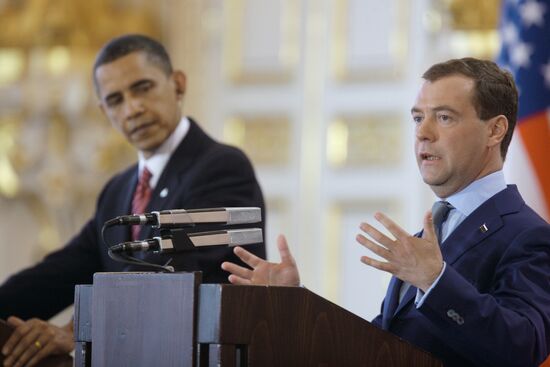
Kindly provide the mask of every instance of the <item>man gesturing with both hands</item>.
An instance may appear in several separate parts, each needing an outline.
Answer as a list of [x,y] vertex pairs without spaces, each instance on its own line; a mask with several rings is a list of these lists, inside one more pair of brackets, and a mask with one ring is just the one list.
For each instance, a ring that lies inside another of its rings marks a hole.
[[[384,235],[368,223],[361,223],[362,234],[357,235],[357,241],[384,260],[377,260],[367,255],[360,257],[364,264],[393,274],[379,315],[372,322],[432,353],[449,366],[538,366],[550,352],[550,226],[526,205],[514,185],[506,185],[502,169],[516,121],[518,97],[516,86],[510,74],[489,61],[466,58],[432,65],[423,75],[424,81],[411,111],[415,129],[415,153],[421,176],[439,199],[424,217],[422,231],[416,235],[410,234],[381,212],[374,216],[394,237]],[[282,261],[278,264],[266,262],[238,247],[235,252],[252,270],[226,262],[221,266],[232,273],[229,280],[237,284],[299,285],[298,269],[284,238],[280,236],[278,243]]]

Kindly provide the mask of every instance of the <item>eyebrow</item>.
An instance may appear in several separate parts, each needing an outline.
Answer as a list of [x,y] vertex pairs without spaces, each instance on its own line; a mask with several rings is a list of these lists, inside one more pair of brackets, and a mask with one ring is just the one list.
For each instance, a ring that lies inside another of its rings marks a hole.
[[135,82],[130,85],[130,89],[134,89],[144,85],[145,84],[153,83],[153,81],[149,79],[141,79]]
[[[440,105],[442,106],[438,106],[431,109],[431,111],[437,112],[442,111],[448,111],[455,114],[459,114],[459,112],[455,109],[447,105]],[[423,112],[420,108],[414,107],[411,108],[411,113],[421,113]]]
[[[135,82],[130,85],[129,89],[133,89],[138,88],[144,84],[153,83],[153,81],[149,79],[141,79]],[[120,91],[116,91],[109,94],[102,99],[105,101],[107,101],[112,98],[122,93]]]

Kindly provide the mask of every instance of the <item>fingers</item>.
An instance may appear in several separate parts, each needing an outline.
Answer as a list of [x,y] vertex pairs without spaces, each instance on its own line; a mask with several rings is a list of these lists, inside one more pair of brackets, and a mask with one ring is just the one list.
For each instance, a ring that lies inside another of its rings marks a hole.
[[362,256],[360,261],[367,265],[383,271],[388,272],[393,274],[394,270],[391,264],[389,263],[376,260],[367,256]]
[[14,327],[15,329],[9,338],[4,345],[2,349],[2,354],[6,355],[10,354],[15,347],[20,341],[30,330],[29,325],[19,318],[14,316],[12,316],[7,319],[8,324]]
[[392,256],[391,252],[385,248],[373,242],[364,236],[360,234],[359,233],[356,237],[356,241],[373,252],[374,253],[383,258],[387,260],[389,260]]
[[422,238],[423,238],[430,242],[437,243],[438,243],[437,236],[435,232],[435,227],[433,221],[432,213],[431,211],[427,211],[424,217],[423,229]]
[[234,252],[245,264],[249,265],[253,269],[257,267],[261,262],[266,261],[262,259],[249,252],[241,247],[238,246],[234,248]]
[[379,243],[391,251],[395,246],[395,241],[394,241],[382,233],[371,225],[367,223],[361,223],[360,228],[372,238]]
[[232,284],[241,285],[251,285],[252,283],[253,282],[249,279],[243,278],[233,274],[231,274],[228,278],[228,279]]
[[[27,364],[21,364],[27,367],[31,367],[35,365],[40,361],[46,357],[54,353],[56,348],[55,343],[50,339],[41,337],[37,339],[38,345],[41,345],[41,348],[38,348],[36,344],[35,345],[38,351],[33,357],[31,353],[29,356],[32,356]],[[28,356],[23,355],[20,361],[23,362],[23,357],[28,358]],[[28,348],[32,350],[32,347]]]
[[32,319],[24,321],[16,317],[10,317],[7,322],[16,328],[14,330],[1,352],[6,356],[4,362],[4,366],[12,366],[17,367],[26,366],[28,367],[33,366],[46,357],[53,354],[59,354],[68,353],[74,348],[73,335],[72,329],[63,329],[42,320],[36,319]]
[[19,341],[22,336],[29,330],[24,326],[25,322],[19,318],[14,316],[12,316],[7,319],[8,324],[16,328],[8,340],[7,340],[2,349],[2,353],[5,355],[8,354]]
[[25,322],[20,319],[11,316],[8,322],[12,325],[18,325],[6,343],[2,351],[6,357],[3,365],[10,366],[21,366],[26,365],[27,362],[41,350],[50,338],[48,337],[41,339],[41,334],[43,331],[45,322],[37,319],[32,319]]
[[277,238],[277,245],[281,259],[281,263],[286,263],[295,264],[295,261],[291,253],[286,239],[284,235],[279,235]]
[[405,237],[409,236],[409,234],[397,224],[383,213],[377,212],[374,216],[376,220],[380,222],[396,239],[402,239],[400,238]]
[[[253,275],[253,272],[249,269],[243,267],[230,262],[224,262],[221,266],[223,270],[224,270],[241,279],[251,279]],[[231,281],[231,277],[229,280]]]

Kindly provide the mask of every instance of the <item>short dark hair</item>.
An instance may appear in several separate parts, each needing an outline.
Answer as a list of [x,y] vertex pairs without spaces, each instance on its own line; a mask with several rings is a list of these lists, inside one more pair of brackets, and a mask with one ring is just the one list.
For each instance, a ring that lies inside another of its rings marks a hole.
[[114,61],[129,54],[136,52],[144,52],[147,56],[148,60],[156,65],[169,76],[173,71],[171,60],[164,46],[159,42],[147,36],[138,34],[129,34],[117,37],[111,40],[101,48],[97,56],[93,68],[93,80],[97,91],[97,82],[95,74],[97,69],[103,65]]
[[472,102],[480,119],[486,120],[499,115],[504,115],[508,120],[508,130],[501,144],[500,149],[502,158],[505,159],[516,123],[518,106],[518,92],[513,77],[510,72],[502,69],[494,62],[487,60],[481,60],[473,58],[464,58],[460,59],[454,59],[431,66],[422,76],[425,80],[432,82],[436,81],[441,78],[453,75],[462,75],[471,79],[475,82],[474,93]]

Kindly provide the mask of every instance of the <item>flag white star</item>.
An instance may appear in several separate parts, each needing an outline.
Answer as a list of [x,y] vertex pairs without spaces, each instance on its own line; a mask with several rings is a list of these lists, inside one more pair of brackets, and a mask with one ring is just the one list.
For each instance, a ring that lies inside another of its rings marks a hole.
[[503,26],[502,30],[502,34],[503,42],[509,45],[511,45],[517,42],[518,40],[518,31],[516,27],[513,23],[507,23]]
[[546,8],[544,4],[540,3],[535,0],[529,0],[522,5],[521,4],[519,9],[521,18],[523,23],[528,27],[532,25],[543,26],[544,24],[544,13],[546,12]]
[[547,64],[543,64],[541,67],[541,71],[544,77],[545,81],[545,85],[550,89],[550,60]]
[[512,65],[518,68],[521,67],[528,67],[530,63],[530,57],[533,52],[533,47],[525,43],[519,42],[510,48],[510,58]]

